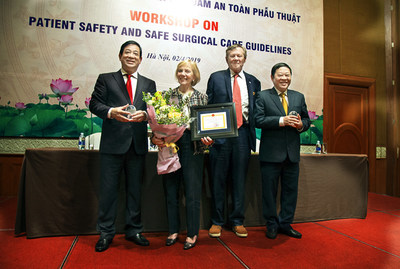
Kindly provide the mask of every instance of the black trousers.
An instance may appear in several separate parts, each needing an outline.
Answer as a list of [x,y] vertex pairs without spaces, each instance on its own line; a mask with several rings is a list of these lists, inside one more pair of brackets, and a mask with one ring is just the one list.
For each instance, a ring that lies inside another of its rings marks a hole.
[[101,170],[99,207],[97,227],[101,237],[113,238],[116,232],[115,223],[117,212],[117,204],[121,173],[125,173],[126,205],[126,220],[125,233],[128,237],[143,231],[141,219],[141,191],[145,161],[145,155],[136,155],[132,145],[126,154],[100,154]]
[[211,184],[211,188],[213,201],[212,206],[212,223],[216,225],[224,225],[225,221],[224,212],[226,195],[226,191],[229,185],[233,186],[231,195],[232,199],[232,210],[229,215],[229,221],[232,226],[239,226],[243,224],[244,220],[245,185],[248,167],[251,151],[249,143],[249,139],[250,133],[248,125],[243,125],[238,131],[240,136],[233,138],[227,138],[223,144],[214,144],[210,150],[210,159],[212,179]]
[[181,182],[183,183],[184,191],[186,213],[187,233],[188,238],[199,234],[200,218],[200,208],[202,189],[203,170],[204,154],[198,154],[194,155],[194,148],[193,143],[191,140],[190,132],[184,132],[183,136],[176,143],[179,148],[178,154],[181,167],[178,171],[163,175],[163,182],[166,200],[169,231],[170,234],[179,232],[180,228],[179,189],[180,191]]
[[[279,228],[287,229],[293,221],[297,202],[299,170],[299,163],[292,163],[287,158],[284,162],[280,163],[261,162],[260,164],[262,177],[262,191],[263,211],[263,215],[267,222],[267,228]],[[281,184],[280,209],[279,218],[277,212],[277,204],[276,204],[279,179]]]

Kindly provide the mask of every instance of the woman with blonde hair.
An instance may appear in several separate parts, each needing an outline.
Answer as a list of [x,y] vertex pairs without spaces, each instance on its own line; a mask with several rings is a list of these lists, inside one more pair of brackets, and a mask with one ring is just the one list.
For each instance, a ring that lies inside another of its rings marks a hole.
[[[200,206],[202,189],[203,167],[204,157],[202,152],[205,147],[212,144],[213,140],[208,137],[202,138],[201,141],[191,141],[191,134],[189,129],[186,129],[182,136],[176,143],[179,148],[178,154],[181,168],[174,172],[163,175],[163,182],[167,208],[167,213],[169,229],[169,235],[166,240],[166,246],[171,246],[177,242],[180,229],[179,200],[179,191],[181,182],[183,183],[184,189],[186,212],[187,236],[184,245],[184,249],[187,250],[194,247],[197,241],[200,223]],[[188,105],[183,112],[190,116],[190,107],[201,105],[206,105],[208,99],[206,95],[193,88],[200,80],[200,73],[196,63],[190,60],[186,60],[179,63],[175,72],[175,76],[180,86],[168,91],[172,99],[177,98],[180,102],[189,97]],[[156,137],[152,137],[152,143],[160,147],[164,147],[164,141]]]

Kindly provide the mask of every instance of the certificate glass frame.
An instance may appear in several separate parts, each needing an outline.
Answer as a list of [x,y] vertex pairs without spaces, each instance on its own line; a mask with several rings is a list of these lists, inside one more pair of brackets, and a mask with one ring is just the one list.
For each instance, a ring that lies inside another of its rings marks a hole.
[[234,103],[221,103],[217,104],[213,104],[202,106],[193,106],[191,109],[191,140],[199,140],[203,137],[209,136],[213,139],[220,138],[224,138],[237,137],[238,133],[236,116],[236,112]]

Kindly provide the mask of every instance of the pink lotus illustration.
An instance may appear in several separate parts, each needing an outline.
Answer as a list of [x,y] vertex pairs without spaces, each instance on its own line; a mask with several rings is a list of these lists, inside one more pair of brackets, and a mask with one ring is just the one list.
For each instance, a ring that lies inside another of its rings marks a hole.
[[51,84],[50,85],[51,89],[55,94],[60,95],[71,95],[79,89],[79,87],[72,88],[72,81],[70,80],[64,80],[60,78],[56,80],[52,80]]
[[90,100],[91,102],[91,97],[87,98],[85,98],[85,104],[87,108],[89,108]]
[[73,101],[73,97],[70,95],[62,95],[62,96],[57,98],[59,102],[63,104],[64,105],[69,104]]
[[318,116],[317,116],[315,111],[308,111],[308,113],[310,120],[314,120],[318,119]]
[[25,109],[26,107],[24,103],[22,102],[17,102],[15,105],[16,108],[19,109]]

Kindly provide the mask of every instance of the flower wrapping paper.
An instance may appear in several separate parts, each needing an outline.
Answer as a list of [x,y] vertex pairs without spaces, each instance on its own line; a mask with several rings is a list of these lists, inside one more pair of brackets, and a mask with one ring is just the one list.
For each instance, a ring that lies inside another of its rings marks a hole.
[[[157,122],[155,110],[153,106],[147,105],[148,121],[154,135],[158,138],[163,138],[166,143],[174,143],[179,140],[182,136],[186,128],[186,125],[178,126],[175,124],[160,124]],[[176,171],[181,167],[178,154],[175,151],[173,147],[164,147],[159,149],[158,154],[157,167],[157,171],[158,175],[170,173]]]

